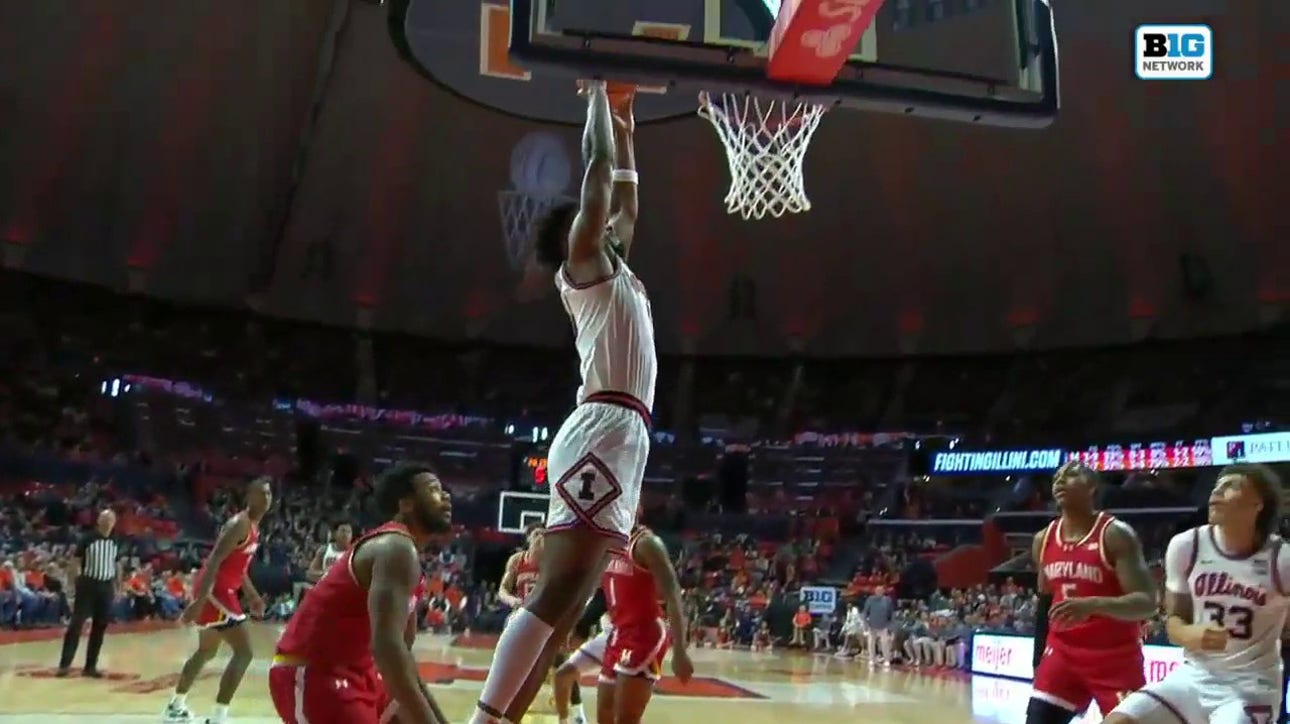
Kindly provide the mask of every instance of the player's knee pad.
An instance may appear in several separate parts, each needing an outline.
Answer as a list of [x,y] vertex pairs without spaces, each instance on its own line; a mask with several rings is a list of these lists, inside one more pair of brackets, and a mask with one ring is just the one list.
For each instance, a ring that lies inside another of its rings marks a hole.
[[1034,698],[1030,698],[1028,703],[1026,720],[1026,724],[1069,724],[1073,719],[1076,713],[1045,700]]

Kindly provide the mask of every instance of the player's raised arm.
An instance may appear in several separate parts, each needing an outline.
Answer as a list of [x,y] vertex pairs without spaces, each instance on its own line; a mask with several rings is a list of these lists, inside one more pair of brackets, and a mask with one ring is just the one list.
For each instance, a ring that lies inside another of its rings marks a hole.
[[1226,630],[1215,626],[1194,623],[1193,601],[1187,579],[1197,556],[1198,528],[1174,536],[1167,547],[1165,561],[1165,587],[1166,631],[1169,642],[1191,651],[1222,651],[1226,646],[1228,636]]
[[620,255],[624,258],[628,256],[633,239],[638,212],[638,180],[634,152],[634,129],[633,94],[611,100],[614,104],[611,108],[614,123],[615,167],[612,177],[611,214],[610,227]]
[[517,608],[523,603],[517,594],[516,587],[519,564],[524,554],[523,552],[515,552],[507,561],[504,575],[498,587],[498,600],[510,608]]
[[365,545],[372,556],[371,580],[368,590],[368,608],[370,617],[372,654],[385,686],[394,700],[399,704],[400,719],[405,722],[439,722],[430,704],[417,671],[417,667],[404,638],[409,616],[409,602],[420,576],[420,568],[416,550],[411,541],[402,536],[387,535],[370,541]]
[[665,546],[657,536],[651,533],[642,537],[635,545],[634,553],[652,574],[665,602],[673,648],[673,670],[678,679],[686,684],[693,674],[693,667],[686,648],[688,640],[687,625],[679,583]]
[[614,127],[604,81],[585,81],[583,88],[588,104],[587,118],[583,138],[586,167],[582,184],[579,210],[572,223],[569,234],[568,262],[575,265],[602,261],[605,233],[610,217],[612,197],[612,179],[615,160]]

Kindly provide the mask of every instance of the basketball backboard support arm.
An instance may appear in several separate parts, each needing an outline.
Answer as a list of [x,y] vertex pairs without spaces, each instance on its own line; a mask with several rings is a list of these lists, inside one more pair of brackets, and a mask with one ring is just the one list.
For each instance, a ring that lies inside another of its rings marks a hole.
[[[620,35],[579,29],[547,30],[544,0],[510,0],[511,18],[509,56],[529,70],[575,77],[602,78],[641,84],[664,85],[675,90],[745,93],[774,98],[795,99],[863,111],[892,113],[1001,127],[1042,128],[1051,124],[1059,109],[1058,50],[1052,11],[1048,0],[1015,0],[1020,53],[1018,74],[1024,95],[1008,91],[1001,81],[964,75],[861,62],[847,63],[831,85],[822,87],[790,85],[765,77],[763,59],[747,48]],[[933,87],[940,81],[957,87],[961,92],[951,92]],[[650,54],[640,53],[641,43],[650,44]]]

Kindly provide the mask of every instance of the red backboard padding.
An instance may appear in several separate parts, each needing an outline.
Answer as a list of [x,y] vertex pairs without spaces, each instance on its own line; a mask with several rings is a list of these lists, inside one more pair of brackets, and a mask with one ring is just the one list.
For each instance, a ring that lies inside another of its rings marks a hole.
[[882,6],[884,0],[784,0],[769,40],[769,59],[766,70],[767,76],[778,81],[826,86],[833,81]]

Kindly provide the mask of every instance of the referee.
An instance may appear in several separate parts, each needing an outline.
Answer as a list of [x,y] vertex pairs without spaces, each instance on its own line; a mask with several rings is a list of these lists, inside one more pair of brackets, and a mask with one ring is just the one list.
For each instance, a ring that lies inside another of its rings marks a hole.
[[96,666],[107,626],[111,608],[121,581],[121,567],[118,561],[119,543],[111,536],[117,518],[109,508],[99,514],[94,531],[84,535],[78,543],[73,559],[72,572],[77,573],[75,580],[75,598],[73,612],[64,639],[57,675],[62,678],[68,675],[76,652],[85,620],[92,619],[83,675],[99,679],[103,676]]

